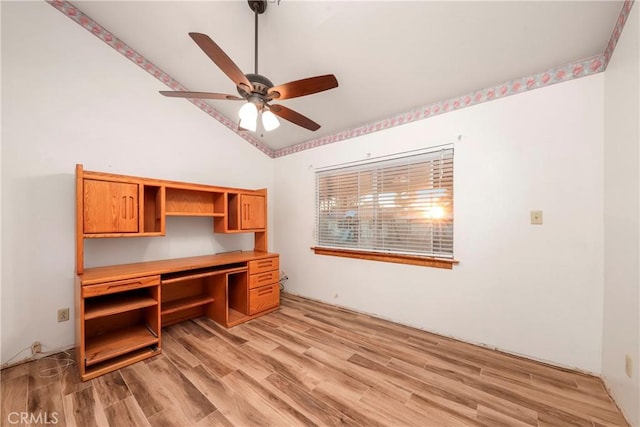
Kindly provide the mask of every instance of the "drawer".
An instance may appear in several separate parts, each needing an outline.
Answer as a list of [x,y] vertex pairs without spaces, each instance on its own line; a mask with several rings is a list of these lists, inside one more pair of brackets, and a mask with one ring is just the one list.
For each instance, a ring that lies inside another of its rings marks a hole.
[[154,276],[150,276],[102,283],[84,286],[82,288],[82,297],[86,298],[131,290],[141,288],[159,285],[160,283],[160,278],[159,274]]
[[275,257],[257,260],[249,261],[248,265],[249,267],[249,274],[255,274],[264,272],[272,270],[279,270],[279,257],[275,255]]
[[249,290],[249,314],[252,315],[271,308],[279,306],[279,284],[275,284],[269,285]]
[[271,284],[278,282],[279,280],[278,273],[280,272],[277,270],[273,270],[265,273],[254,274],[249,276],[249,288],[251,289]]

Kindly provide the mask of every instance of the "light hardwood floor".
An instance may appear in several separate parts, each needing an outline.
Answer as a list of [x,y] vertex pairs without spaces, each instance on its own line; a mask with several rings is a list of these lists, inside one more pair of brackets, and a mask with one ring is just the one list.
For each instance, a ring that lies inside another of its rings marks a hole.
[[80,382],[74,365],[55,378],[43,378],[38,373],[56,361],[42,361],[19,365],[2,371],[2,425],[11,425],[9,413],[46,414],[50,425],[55,412],[58,426],[245,426],[349,425],[362,426],[627,426],[626,422],[598,378],[559,369],[293,296],[284,293],[281,310],[228,330],[203,317],[168,327],[163,332],[163,354],[85,383]]

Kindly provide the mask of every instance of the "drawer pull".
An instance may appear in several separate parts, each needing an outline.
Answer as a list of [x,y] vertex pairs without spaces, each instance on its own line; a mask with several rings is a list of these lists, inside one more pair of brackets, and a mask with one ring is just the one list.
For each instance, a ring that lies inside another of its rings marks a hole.
[[276,257],[270,257],[270,258],[254,260],[249,262],[249,274],[256,274],[265,272],[273,270],[278,270],[279,266],[279,259],[276,255]]
[[143,283],[139,281],[135,282],[130,282],[120,283],[116,284],[108,285],[107,289],[116,289],[123,286],[128,286],[126,287],[132,286],[136,287],[134,286],[142,285]]
[[249,299],[249,314],[251,315],[276,307],[278,308],[280,289],[277,283],[250,290]]
[[267,295],[271,293],[273,293],[273,287],[266,287],[268,288],[258,289],[258,295],[261,296]]
[[264,274],[260,276],[259,275],[258,282],[261,282],[270,281],[272,276],[271,274]]

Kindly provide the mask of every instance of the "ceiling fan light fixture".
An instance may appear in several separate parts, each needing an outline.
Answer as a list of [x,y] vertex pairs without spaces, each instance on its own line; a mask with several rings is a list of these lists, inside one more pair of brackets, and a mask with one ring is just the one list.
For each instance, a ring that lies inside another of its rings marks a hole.
[[258,110],[256,105],[252,102],[247,102],[240,108],[239,113],[240,120],[239,125],[240,128],[256,132],[257,124]]
[[266,131],[271,131],[276,129],[279,127],[280,123],[276,115],[271,112],[272,111],[265,110],[262,114],[262,123],[265,130]]
[[255,42],[254,57],[254,73],[245,74],[211,38],[205,34],[194,32],[188,34],[207,56],[233,81],[240,96],[217,93],[185,91],[159,91],[163,96],[194,99],[213,99],[220,100],[249,101],[239,109],[240,119],[238,125],[238,130],[247,130],[255,132],[257,128],[258,115],[262,113],[262,126],[264,130],[269,131],[278,128],[280,123],[278,117],[308,130],[315,131],[319,129],[320,125],[307,117],[285,106],[269,103],[275,99],[284,100],[314,94],[338,87],[337,79],[333,74],[323,75],[292,81],[276,86],[266,77],[258,73],[258,16],[266,10],[268,2],[280,2],[280,0],[249,0],[248,3],[254,14],[254,38]]

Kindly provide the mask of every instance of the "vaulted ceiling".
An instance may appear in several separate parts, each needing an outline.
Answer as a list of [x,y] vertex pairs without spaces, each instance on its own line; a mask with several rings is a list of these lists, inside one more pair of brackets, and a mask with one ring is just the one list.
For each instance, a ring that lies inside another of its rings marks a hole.
[[[275,131],[265,132],[259,127],[257,132],[241,135],[270,154],[285,153],[293,147],[349,136],[349,131],[385,126],[385,120],[408,121],[429,116],[440,110],[460,108],[478,101],[506,95],[602,70],[606,64],[605,52],[623,7],[623,1],[369,1],[314,1],[272,0],[259,19],[259,72],[278,84],[313,76],[332,73],[337,77],[340,87],[325,92],[278,102],[314,120],[322,126],[317,132],[312,132],[285,121]],[[161,71],[189,90],[237,94],[234,83],[208,58],[189,36],[189,31],[208,34],[246,74],[254,72],[254,15],[246,1],[55,1],[51,3],[64,12],[74,8],[91,20],[85,25],[90,31],[95,21],[102,29],[92,31],[108,43],[110,34],[144,59],[147,71]],[[199,106],[235,130],[238,110],[243,102],[215,100]],[[158,93],[158,103],[188,102],[182,99],[165,98]],[[168,90],[160,79],[157,90]]]

